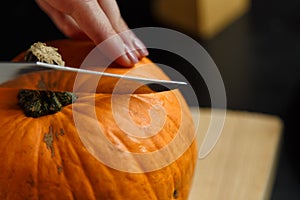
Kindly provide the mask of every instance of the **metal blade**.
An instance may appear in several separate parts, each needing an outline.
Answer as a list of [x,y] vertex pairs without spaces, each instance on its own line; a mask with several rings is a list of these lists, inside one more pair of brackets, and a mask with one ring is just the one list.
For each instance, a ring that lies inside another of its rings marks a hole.
[[50,64],[39,62],[0,62],[0,88],[1,84],[11,80],[23,74],[35,71],[39,71],[46,68],[56,70],[64,71],[81,73],[93,75],[98,76],[104,76],[116,78],[121,79],[125,79],[129,81],[138,82],[143,85],[147,86],[151,89],[156,92],[166,91],[179,88],[178,87],[187,85],[186,82],[177,81],[163,80],[147,78],[140,77],[115,74],[104,72],[85,69],[76,68],[72,67]]

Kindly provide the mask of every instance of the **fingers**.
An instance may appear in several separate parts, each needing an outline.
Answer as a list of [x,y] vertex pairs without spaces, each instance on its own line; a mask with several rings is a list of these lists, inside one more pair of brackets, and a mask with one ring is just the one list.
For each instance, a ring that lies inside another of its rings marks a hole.
[[[143,57],[148,55],[148,52],[143,44],[127,26],[120,14],[119,8],[114,0],[67,0],[63,1],[59,0],[36,0],[39,5],[49,16],[61,31],[65,33],[67,37],[78,38],[88,37],[96,44],[100,44],[106,48],[101,48],[101,49],[105,55],[113,61],[114,59],[119,64],[125,66],[131,66],[136,63]],[[106,43],[102,45],[103,42]]]
[[83,31],[79,28],[77,24],[73,19],[73,18],[61,12],[53,7],[45,1],[43,0],[36,0],[36,2],[39,6],[52,20],[57,27],[68,37],[78,39],[84,39],[88,38]]
[[148,52],[145,46],[136,36],[132,31],[130,31],[127,25],[122,18],[117,4],[116,1],[112,0],[98,0],[98,2],[106,15],[110,21],[113,27],[117,33],[123,33],[119,36],[121,36],[124,42],[128,47],[128,48],[136,54],[139,59],[148,55]]
[[[115,31],[106,15],[101,8],[97,1],[86,1],[86,3],[79,6],[74,7],[74,10],[70,14],[74,19],[82,30],[93,40],[95,44],[100,44],[101,48],[99,49],[112,61],[119,58],[115,61],[124,66],[131,66],[137,62],[138,62],[138,58],[128,50],[128,48],[124,42],[121,37],[118,36],[116,31]],[[106,42],[103,44],[101,43]]]

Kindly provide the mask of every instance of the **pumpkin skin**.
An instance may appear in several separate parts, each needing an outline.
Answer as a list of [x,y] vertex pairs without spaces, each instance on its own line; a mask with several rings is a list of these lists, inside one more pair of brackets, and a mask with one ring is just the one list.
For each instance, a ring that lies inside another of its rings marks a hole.
[[[192,182],[197,156],[196,140],[188,141],[184,140],[180,143],[188,142],[188,148],[174,161],[163,167],[153,171],[133,173],[129,171],[119,170],[109,166],[95,157],[84,143],[80,134],[91,134],[98,131],[93,124],[98,124],[109,142],[119,150],[140,154],[158,151],[173,141],[180,127],[182,132],[187,135],[193,136],[194,132],[193,122],[188,107],[178,90],[156,93],[151,92],[148,88],[140,88],[133,94],[126,94],[130,89],[125,88],[117,94],[114,94],[121,107],[116,109],[122,109],[122,99],[125,97],[129,98],[129,115],[137,125],[146,125],[151,122],[149,111],[153,105],[161,104],[166,115],[163,127],[153,137],[141,138],[128,135],[116,124],[112,109],[112,88],[116,84],[114,79],[101,79],[94,95],[77,92],[78,97],[77,101],[71,105],[66,106],[58,113],[37,118],[26,117],[18,105],[17,98],[19,90],[9,88],[9,85],[26,85],[35,89],[39,89],[36,82],[42,78],[48,88],[61,90],[71,87],[74,82],[74,74],[64,78],[59,72],[51,73],[45,71],[22,77],[8,83],[8,88],[0,88],[0,115],[2,119],[0,123],[0,156],[1,160],[0,171],[0,199],[103,199],[118,200],[131,199],[152,200],[187,199]],[[47,43],[58,48],[67,66],[79,66],[86,56],[94,46],[88,41],[59,40]],[[127,73],[145,64],[149,64],[148,69],[157,78],[168,78],[149,59],[145,58],[133,68],[119,68],[113,66],[105,71],[121,74]],[[79,114],[80,120],[84,121],[83,133],[79,133],[74,121],[74,107]],[[89,114],[89,110],[94,110],[97,117],[92,119]],[[22,53],[13,60],[17,61],[23,59]],[[103,149],[106,154],[111,156],[111,149]],[[126,162],[134,161],[134,157],[128,156]],[[140,166],[151,164],[146,162]],[[95,106],[89,103],[95,101]]]

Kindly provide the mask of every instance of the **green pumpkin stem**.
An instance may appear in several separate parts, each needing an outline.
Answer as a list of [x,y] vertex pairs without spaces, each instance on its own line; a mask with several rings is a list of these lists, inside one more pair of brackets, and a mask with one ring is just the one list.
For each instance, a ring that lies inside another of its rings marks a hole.
[[18,95],[18,101],[19,105],[23,110],[26,116],[35,118],[40,117],[46,115],[53,114],[57,112],[61,111],[62,107],[73,103],[76,99],[77,98],[75,94],[70,92],[56,92],[52,91],[34,90],[20,90],[19,94]]

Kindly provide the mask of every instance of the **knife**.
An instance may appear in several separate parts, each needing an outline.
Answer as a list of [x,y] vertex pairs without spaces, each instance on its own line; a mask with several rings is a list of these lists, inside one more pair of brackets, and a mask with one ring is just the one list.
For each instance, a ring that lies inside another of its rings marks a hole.
[[[45,69],[58,70],[70,72],[74,72],[99,76],[113,77],[114,78],[125,79],[129,81],[138,82],[143,85],[147,86],[151,89],[156,92],[168,91],[171,90],[176,89],[182,86],[186,86],[188,83],[180,81],[164,80],[147,78],[134,76],[130,76],[110,73],[85,69],[57,65],[40,62],[0,62],[0,88],[1,84],[13,79],[21,75],[35,71],[39,71]],[[22,89],[24,88],[19,88]]]

